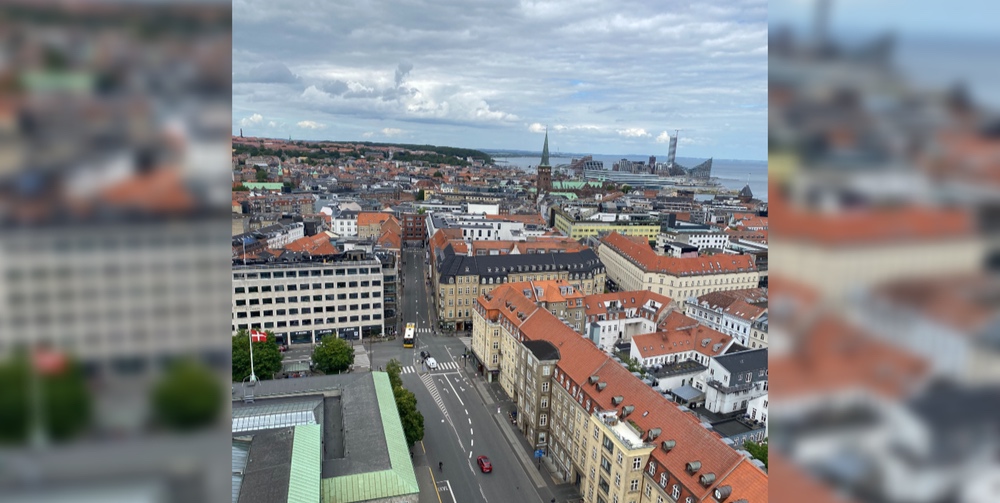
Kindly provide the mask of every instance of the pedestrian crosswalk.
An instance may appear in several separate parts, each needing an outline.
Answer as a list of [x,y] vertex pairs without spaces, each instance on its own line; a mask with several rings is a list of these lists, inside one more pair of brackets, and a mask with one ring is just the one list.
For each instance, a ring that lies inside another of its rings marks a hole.
[[416,331],[417,334],[430,334],[434,331],[430,328],[417,328]]
[[[456,370],[459,368],[459,364],[455,362],[438,362],[438,370]],[[402,369],[401,374],[408,374],[417,372],[419,370],[424,370],[420,364],[416,366],[404,366]]]

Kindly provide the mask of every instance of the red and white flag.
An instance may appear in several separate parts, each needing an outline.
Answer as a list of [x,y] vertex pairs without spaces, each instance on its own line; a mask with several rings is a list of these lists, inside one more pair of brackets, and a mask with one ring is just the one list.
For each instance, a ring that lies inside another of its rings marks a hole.
[[68,361],[64,354],[48,349],[39,349],[34,352],[33,358],[36,371],[44,375],[53,375],[61,373],[66,369]]
[[265,342],[267,339],[267,333],[255,330],[251,330],[250,335],[251,342]]

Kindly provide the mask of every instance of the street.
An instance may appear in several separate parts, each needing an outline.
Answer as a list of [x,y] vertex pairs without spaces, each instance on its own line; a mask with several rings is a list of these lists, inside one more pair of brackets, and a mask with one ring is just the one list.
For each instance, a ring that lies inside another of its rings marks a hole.
[[[425,432],[422,448],[426,454],[417,458],[416,470],[420,472],[430,466],[442,502],[483,502],[500,503],[510,501],[548,502],[557,494],[550,488],[551,479],[536,467],[530,452],[524,448],[509,427],[504,431],[501,426],[513,404],[508,403],[498,404],[482,383],[478,392],[472,380],[471,371],[463,366],[468,337],[440,335],[433,330],[430,308],[430,293],[425,286],[424,249],[403,250],[406,257],[403,276],[404,288],[401,297],[401,323],[413,322],[417,324],[416,348],[404,349],[400,340],[374,345],[373,368],[383,367],[393,357],[400,359],[404,367],[403,380],[406,387],[415,393],[419,409],[424,416]],[[439,370],[429,371],[422,366],[419,354],[421,350],[429,352],[439,363]],[[478,455],[487,455],[493,463],[493,473],[482,473],[475,461]],[[438,470],[438,462],[443,463],[443,470]]]

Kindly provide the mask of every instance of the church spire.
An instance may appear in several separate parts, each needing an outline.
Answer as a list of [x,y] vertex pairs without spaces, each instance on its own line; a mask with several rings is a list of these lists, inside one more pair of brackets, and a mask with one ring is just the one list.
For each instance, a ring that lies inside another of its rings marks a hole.
[[549,166],[549,152],[548,143],[547,128],[546,128],[544,144],[541,159],[540,166]]

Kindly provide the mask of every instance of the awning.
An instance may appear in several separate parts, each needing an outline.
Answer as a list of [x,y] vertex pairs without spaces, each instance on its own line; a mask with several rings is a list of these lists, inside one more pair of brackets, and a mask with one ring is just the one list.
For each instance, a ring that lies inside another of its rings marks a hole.
[[680,398],[688,402],[694,401],[704,397],[705,393],[689,385],[685,385],[678,388],[671,390],[671,393]]

